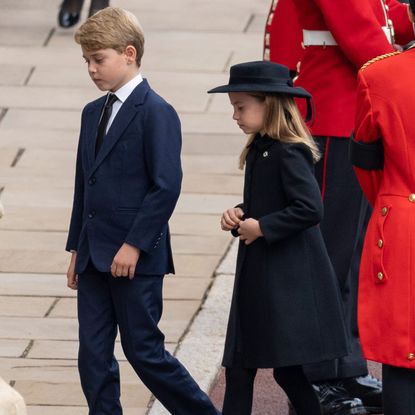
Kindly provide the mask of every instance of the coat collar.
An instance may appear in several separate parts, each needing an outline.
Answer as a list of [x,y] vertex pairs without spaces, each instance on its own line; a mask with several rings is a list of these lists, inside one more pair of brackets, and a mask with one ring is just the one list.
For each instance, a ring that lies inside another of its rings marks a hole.
[[105,97],[102,97],[93,103],[89,109],[89,115],[86,130],[88,159],[90,168],[89,171],[89,176],[91,176],[109,153],[139,110],[145,99],[150,87],[147,80],[143,80],[133,91],[123,104],[114,119],[101,147],[97,157],[95,159],[95,146],[99,120],[105,103]]
[[267,149],[277,142],[277,140],[272,138],[267,135],[262,136],[258,133],[255,137],[250,146],[252,147],[256,147],[259,151],[263,151]]

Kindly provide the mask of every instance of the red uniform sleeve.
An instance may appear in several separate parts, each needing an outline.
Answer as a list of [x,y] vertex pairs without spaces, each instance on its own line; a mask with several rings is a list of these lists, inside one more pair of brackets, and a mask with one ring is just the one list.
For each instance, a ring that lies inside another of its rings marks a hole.
[[387,0],[386,4],[389,8],[389,13],[391,20],[392,18],[395,34],[395,42],[401,45],[404,45],[411,41],[415,38],[414,30],[411,22],[408,16],[408,5],[403,4],[395,0]]
[[345,56],[349,59],[357,70],[365,63],[374,57],[393,51],[392,47],[389,43],[377,19],[369,2],[360,0],[314,0],[319,7],[329,31],[331,32]]
[[[357,99],[357,110],[356,115],[354,139],[359,142],[368,143],[378,140],[381,136],[380,128],[375,119],[373,111],[373,104],[370,96],[368,87],[363,75],[363,71],[360,71],[358,76]],[[355,167],[356,174],[361,187],[365,195],[373,207],[382,179],[383,170],[366,170]]]

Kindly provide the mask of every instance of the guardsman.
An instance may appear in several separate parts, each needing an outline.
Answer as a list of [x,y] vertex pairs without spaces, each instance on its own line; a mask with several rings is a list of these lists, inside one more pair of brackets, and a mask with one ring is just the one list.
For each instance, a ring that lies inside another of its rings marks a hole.
[[[405,52],[384,55],[374,59],[363,67],[358,77],[355,136],[350,143],[350,153],[352,162],[356,167],[357,176],[364,192],[374,209],[368,225],[362,254],[359,281],[358,322],[363,351],[366,358],[383,363],[383,389],[384,415],[415,415],[415,269],[414,265],[415,249],[414,239],[415,229],[415,128],[413,120],[415,105],[415,45],[413,42]],[[415,12],[415,0],[410,0],[411,18]]]
[[[356,312],[358,270],[364,232],[370,211],[366,200],[363,196],[348,159],[348,138],[353,128],[355,111],[356,77],[359,68],[366,62],[376,56],[395,51],[395,43],[404,44],[413,39],[413,31],[406,6],[395,0],[349,0],[345,1],[321,0],[285,0],[294,4],[302,32],[303,52],[301,58],[301,68],[295,84],[309,90],[315,101],[315,120],[311,130],[324,156],[316,167],[316,176],[319,182],[324,203],[325,214],[321,227],[331,259],[337,274],[342,294],[351,337],[351,353],[345,358],[304,368],[316,387],[325,415],[364,413],[378,413],[382,407],[382,383],[368,375],[367,365],[362,353],[358,336]],[[282,22],[289,21],[288,15],[280,15],[279,2],[282,8],[284,0],[271,5],[272,19],[265,42],[270,48],[269,55],[272,61],[282,62],[291,46],[296,49],[298,42],[288,43],[276,42],[281,37],[280,30],[273,32],[274,19],[280,17]],[[360,398],[363,402],[358,409],[354,398]],[[278,38],[274,43],[273,35]]]
[[264,60],[270,60],[285,65],[290,69],[290,73],[293,78],[296,75],[303,51],[302,44],[302,29],[298,19],[294,4],[292,0],[273,0],[270,9],[266,23],[264,41]]

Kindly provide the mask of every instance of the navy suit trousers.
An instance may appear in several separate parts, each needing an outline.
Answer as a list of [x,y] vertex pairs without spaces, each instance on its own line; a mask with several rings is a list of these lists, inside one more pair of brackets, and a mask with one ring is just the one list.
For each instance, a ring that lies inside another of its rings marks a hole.
[[114,278],[111,274],[98,271],[91,264],[78,278],[79,359],[78,360],[81,384],[89,406],[89,415],[122,415],[120,400],[120,380],[118,364],[114,354],[114,345],[118,327],[120,331],[121,342],[126,357],[140,378],[155,396],[173,415],[217,415],[218,413],[207,396],[199,387],[180,362],[168,353],[164,347],[164,336],[157,326],[162,314],[162,294],[163,276],[138,275],[132,281],[127,278]]

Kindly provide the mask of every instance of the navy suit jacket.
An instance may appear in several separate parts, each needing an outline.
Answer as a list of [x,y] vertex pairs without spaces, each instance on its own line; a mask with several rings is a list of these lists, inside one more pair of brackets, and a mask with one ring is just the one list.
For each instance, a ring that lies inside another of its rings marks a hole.
[[83,110],[77,158],[73,207],[66,249],[78,251],[75,273],[83,273],[90,259],[100,272],[110,272],[110,267],[115,255],[124,242],[139,248],[141,253],[136,269],[136,274],[159,274],[174,273],[168,221],[173,211],[180,193],[182,174],[180,157],[181,145],[181,134],[180,121],[173,107],[151,89],[145,79],[134,90],[121,107],[109,129],[99,153],[95,159],[95,144],[98,124],[105,100],[104,96],[88,104]]

